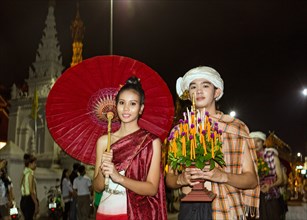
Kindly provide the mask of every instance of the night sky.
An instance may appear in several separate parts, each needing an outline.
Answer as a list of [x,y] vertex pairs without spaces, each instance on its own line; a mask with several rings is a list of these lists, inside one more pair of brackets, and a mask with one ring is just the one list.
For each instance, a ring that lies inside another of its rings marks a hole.
[[[260,130],[266,133],[272,131],[292,148],[294,154],[300,152],[307,156],[307,97],[302,96],[302,89],[307,87],[307,0],[253,0],[247,1],[209,0],[114,0],[114,25],[113,54],[131,57],[145,63],[159,73],[168,85],[175,98],[175,87],[176,79],[192,68],[201,65],[211,66],[220,73],[225,83],[224,95],[219,102],[220,110],[227,113],[235,109],[238,118],[245,122],[251,131]],[[20,86],[28,76],[28,68],[35,60],[36,52],[42,36],[48,9],[48,0],[3,0],[0,7],[0,52],[1,92],[5,95],[9,94],[3,87],[10,88],[14,82]],[[109,45],[110,25],[110,2],[101,0],[80,0],[80,15],[85,24],[85,32],[83,54],[84,59],[99,55],[110,55]],[[64,64],[66,68],[70,65],[72,53],[70,25],[76,14],[76,1],[57,0],[55,8],[56,27]]]

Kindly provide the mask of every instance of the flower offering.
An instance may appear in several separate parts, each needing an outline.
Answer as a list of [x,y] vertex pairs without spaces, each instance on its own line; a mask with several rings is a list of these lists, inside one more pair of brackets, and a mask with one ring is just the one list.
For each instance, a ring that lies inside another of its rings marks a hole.
[[269,168],[267,162],[261,157],[260,156],[257,160],[258,173],[259,177],[263,177],[268,175],[269,173]]
[[184,167],[188,167],[194,165],[198,168],[202,169],[206,164],[210,164],[210,169],[213,169],[217,164],[222,167],[226,165],[223,159],[222,146],[222,142],[221,137],[222,131],[218,127],[218,123],[212,121],[210,117],[208,112],[202,113],[195,109],[194,104],[190,111],[187,107],[187,112],[183,112],[183,119],[180,119],[179,124],[173,129],[168,138],[169,143],[168,158],[169,164],[173,169],[180,170]]

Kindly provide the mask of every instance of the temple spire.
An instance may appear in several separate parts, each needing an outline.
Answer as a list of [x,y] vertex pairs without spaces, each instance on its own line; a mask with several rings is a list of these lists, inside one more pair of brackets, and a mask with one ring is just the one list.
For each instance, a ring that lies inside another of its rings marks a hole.
[[83,22],[81,19],[79,11],[79,2],[77,2],[77,9],[76,16],[70,27],[71,29],[73,41],[72,47],[73,49],[73,54],[72,59],[71,66],[73,66],[81,62],[82,60],[82,53],[83,45],[82,41],[84,36],[85,27]]
[[55,81],[61,74],[64,68],[62,64],[62,57],[59,44],[57,37],[56,25],[54,13],[54,9],[55,1],[49,0],[48,12],[47,17],[45,21],[45,27],[43,31],[43,35],[40,42],[36,53],[36,57],[35,62],[33,62],[29,69],[29,78],[26,80],[29,88],[28,95],[34,94],[35,87],[38,90],[40,97],[47,97],[48,94],[52,86]]

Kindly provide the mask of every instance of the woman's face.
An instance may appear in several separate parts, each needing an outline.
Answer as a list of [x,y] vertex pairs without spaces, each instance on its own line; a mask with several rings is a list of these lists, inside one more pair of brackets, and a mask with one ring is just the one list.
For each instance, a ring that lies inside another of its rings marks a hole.
[[117,112],[119,117],[121,121],[127,123],[136,120],[138,120],[139,115],[142,114],[143,108],[144,110],[144,105],[142,104],[141,106],[140,101],[140,97],[138,93],[134,90],[133,89],[129,89],[122,92],[119,97],[117,105]]
[[194,95],[196,108],[200,109],[202,108],[206,108],[210,107],[214,102],[215,104],[215,98],[219,95],[220,91],[219,89],[215,89],[214,85],[207,80],[205,79],[195,79],[190,83],[189,90],[189,95],[192,102],[192,100]]

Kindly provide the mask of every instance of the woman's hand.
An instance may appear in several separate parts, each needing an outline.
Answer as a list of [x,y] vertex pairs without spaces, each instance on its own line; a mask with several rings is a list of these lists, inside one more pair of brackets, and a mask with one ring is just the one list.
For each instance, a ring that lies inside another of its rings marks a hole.
[[113,182],[120,183],[122,182],[124,178],[123,177],[116,169],[114,164],[112,162],[108,161],[104,161],[102,164],[102,173],[105,175],[109,175],[109,176],[112,180]]
[[104,172],[103,171],[103,163],[106,162],[111,162],[113,158],[113,152],[111,149],[110,152],[104,152],[102,155],[101,163],[100,168],[104,176],[105,176]]

